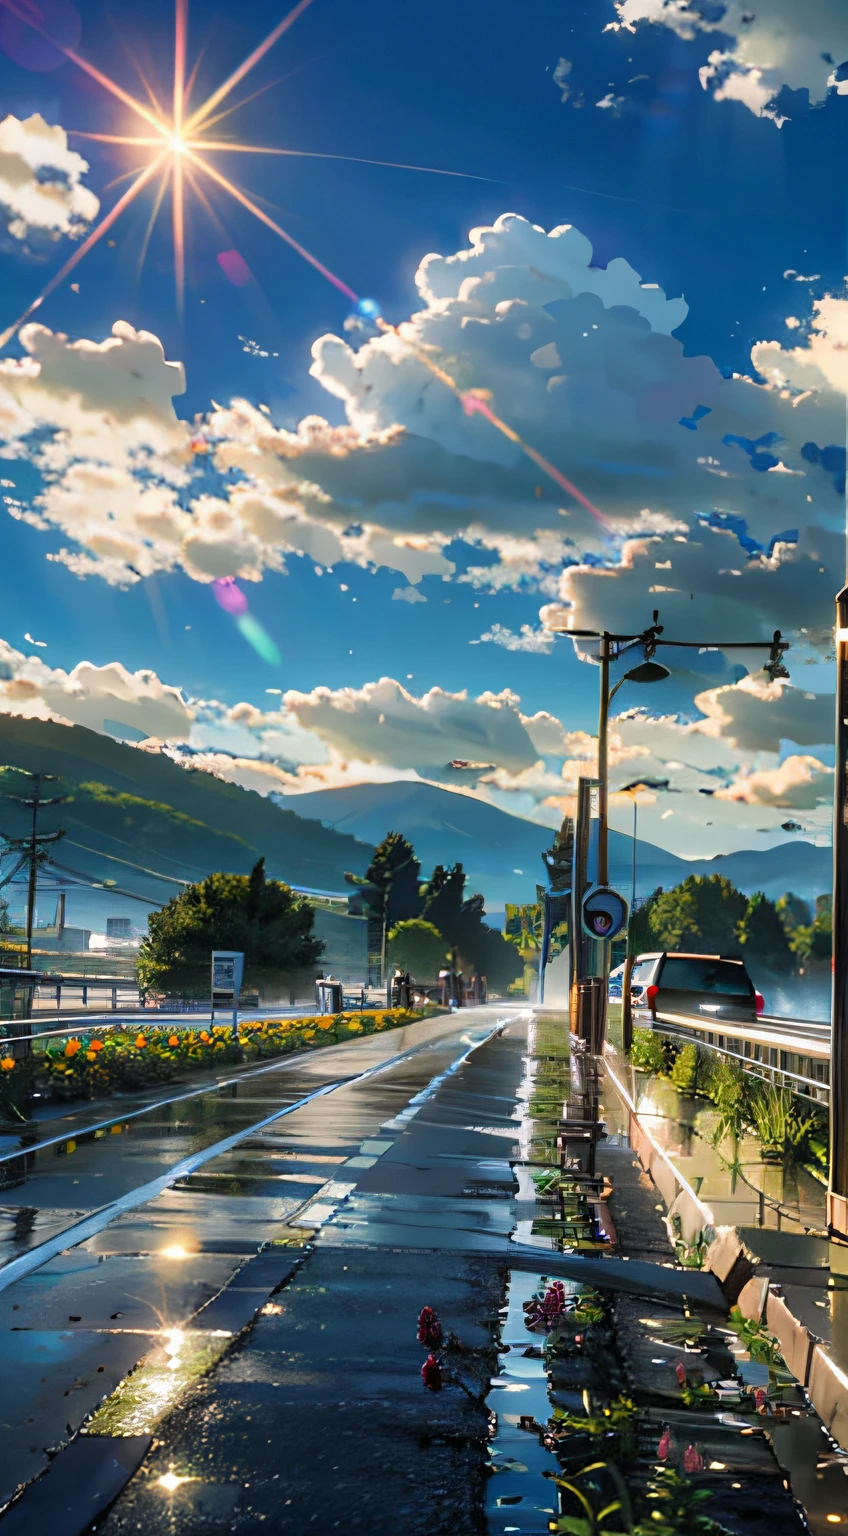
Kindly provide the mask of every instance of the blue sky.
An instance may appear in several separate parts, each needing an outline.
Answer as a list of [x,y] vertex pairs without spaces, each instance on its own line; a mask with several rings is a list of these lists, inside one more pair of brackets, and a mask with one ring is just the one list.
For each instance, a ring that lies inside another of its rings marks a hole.
[[[466,445],[451,422],[423,430],[434,456],[421,472],[378,432],[418,429],[389,390],[376,420],[338,382],[347,365],[324,353],[324,383],[309,374],[316,338],[347,335],[361,359],[376,340],[343,330],[351,302],[250,214],[208,183],[213,218],[189,195],[185,310],[178,313],[168,195],[139,274],[138,259],[153,196],[145,192],[37,312],[40,326],[102,344],[117,320],[160,338],[166,359],[184,363],[187,389],[173,400],[180,420],[199,418],[209,446],[207,481],[163,474],[181,510],[197,519],[202,493],[226,496],[254,472],[222,468],[219,443],[236,432],[212,412],[241,397],[290,434],[311,414],[360,433],[354,480],[304,453],[308,486],[317,483],[337,535],[367,473],[402,476],[407,500],[387,532],[425,541],[432,574],[400,573],[347,544],[334,563],[265,543],[256,579],[182,560],[125,582],[102,567],[102,534],[67,520],[68,473],[109,459],[63,405],[9,436],[12,513],[1,524],[7,576],[2,631],[12,673],[31,684],[28,708],[76,720],[80,663],[147,672],[192,700],[192,715],[153,729],[127,683],[124,715],[112,700],[113,673],[93,680],[82,723],[124,718],[144,734],[190,741],[196,749],[278,764],[284,788],[394,773],[431,775],[453,757],[478,759],[489,771],[466,781],[479,794],[553,823],[566,807],[596,714],[597,674],[564,639],[545,641],[538,611],[553,600],[604,623],[647,623],[654,605],[689,623],[646,573],[664,567],[673,541],[699,547],[699,516],[753,507],[754,552],[730,534],[706,536],[706,577],[687,636],[704,636],[698,622],[738,625],[748,612],[758,639],[779,621],[793,640],[795,693],[693,699],[738,677],[725,658],[704,655],[655,695],[621,694],[622,704],[673,717],[679,748],[657,759],[651,720],[630,720],[619,744],[620,782],[678,760],[680,805],[645,804],[645,834],[689,853],[777,842],[790,815],[814,838],[827,837],[828,762],[803,695],[833,688],[826,657],[842,512],[839,477],[801,454],[804,439],[839,448],[832,427],[843,383],[828,371],[846,300],[845,100],[791,37],[770,98],[755,64],[774,54],[770,15],[787,44],[780,0],[760,8],[762,59],[734,34],[735,0],[720,33],[696,5],[688,26],[640,19],[640,0],[526,3],[432,0],[425,13],[376,1],[315,0],[226,103],[263,91],[219,126],[243,142],[467,171],[468,179],[319,159],[209,155],[301,243],[396,326],[422,307],[414,276],[424,256],[467,250],[468,232],[512,211],[544,231],[571,224],[591,242],[593,270],[620,259],[689,311],[672,329],[688,363],[663,352],[663,409],[674,424],[722,379],[732,387],[705,410],[774,425],[783,483],[771,509],[744,433],[725,433],[714,473],[734,478],[732,492],[708,503],[686,467],[666,494],[669,440],[649,419],[639,454],[580,451],[594,431],[588,387],[575,386],[587,413],[581,431],[534,417],[539,364],[485,355],[441,339],[441,359],[466,387],[489,387],[495,408],[618,524],[602,540],[576,523],[570,552],[534,548],[516,573],[515,541],[534,537],[532,496],[541,502],[549,539],[572,526],[573,501],[558,522],[562,491],[476,420]],[[150,152],[74,138],[71,130],[118,134],[140,130],[130,111],[67,59],[48,71],[27,68],[6,16],[0,36],[0,115],[61,125],[90,166],[78,179],[108,211],[127,183],[109,184]],[[132,93],[144,94],[135,65],[167,96],[173,47],[173,6],[79,4],[79,52]],[[190,18],[189,63],[202,52],[194,100],[201,100],[282,18],[284,7],[205,7]],[[30,225],[23,238],[7,206],[1,249],[4,326],[22,312],[97,220],[81,220],[71,237]],[[586,305],[586,327],[534,296],[530,307],[554,350],[614,321],[622,300],[602,278],[598,299],[559,299]],[[827,376],[807,394],[796,356],[786,401],[764,397],[751,348],[763,343],[817,353]],[[281,659],[262,660],[214,599],[211,575],[235,575]],[[366,690],[387,675],[420,705],[398,701],[398,739],[433,728],[420,752],[385,747]],[[797,527],[809,501],[817,514],[797,569],[752,571],[778,535]],[[838,72],[845,32],[836,7],[819,0],[815,24]],[[234,287],[216,257],[234,249],[250,267],[251,281]],[[510,301],[508,269],[528,262],[519,234],[497,260]],[[47,22],[58,30],[75,23],[70,0],[49,0]],[[430,465],[453,515],[435,530]],[[625,537],[649,538],[642,567],[630,575]],[[772,718],[774,729],[733,727],[743,708]],[[227,712],[244,700],[268,718],[234,721]],[[43,453],[51,433],[66,434],[60,464]],[[698,71],[719,50],[719,74],[702,89]],[[705,773],[725,797],[705,816]],[[459,578],[494,567],[512,569],[509,579]],[[605,399],[599,383],[595,421],[603,440]],[[467,718],[444,698],[467,690]],[[732,394],[734,373],[760,382]],[[16,336],[2,356],[30,356]],[[45,473],[59,500],[44,510]],[[560,585],[564,561],[584,573]],[[622,351],[610,339],[609,381]],[[722,595],[750,584],[752,600]],[[811,109],[801,79],[822,99]],[[695,358],[715,363],[710,383]],[[225,770],[253,784],[247,766]],[[662,325],[649,345],[666,347]]]

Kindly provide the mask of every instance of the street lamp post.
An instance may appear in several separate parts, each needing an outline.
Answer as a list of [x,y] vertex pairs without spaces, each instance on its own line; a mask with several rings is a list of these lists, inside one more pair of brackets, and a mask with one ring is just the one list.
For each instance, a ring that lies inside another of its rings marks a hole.
[[[608,740],[609,710],[612,699],[625,681],[648,683],[669,677],[669,669],[652,660],[658,646],[703,650],[769,650],[769,655],[763,667],[772,681],[789,678],[782,658],[789,646],[777,629],[771,641],[690,641],[662,639],[663,629],[654,610],[652,624],[639,634],[619,634],[570,628],[564,611],[566,623],[558,627],[555,614],[546,615],[546,627],[550,632],[562,634],[574,640],[587,639],[598,643],[601,674],[600,689],[598,743],[598,828],[597,867],[599,884],[605,884],[608,878]],[[642,646],[644,662],[625,673],[613,686],[609,685],[610,663],[632,648]],[[848,1149],[845,1145],[845,1194],[843,1198],[844,1217],[848,1234]],[[601,972],[605,981],[609,972],[609,943],[601,941]],[[848,652],[848,591],[842,594],[844,621],[842,631]],[[848,751],[848,687],[841,717],[845,714],[843,747]],[[846,1087],[846,1113],[848,1109],[848,1037],[846,1033],[845,1065]],[[846,975],[845,996],[845,1027],[848,1032],[848,979]],[[848,827],[845,823],[846,855],[845,867],[848,872]],[[848,893],[847,889],[843,900],[848,917]],[[848,795],[847,791],[843,796],[848,817]],[[842,666],[848,671],[847,654]],[[848,949],[846,945],[846,969],[848,965]],[[834,927],[838,920],[835,906]]]
[[640,791],[660,791],[669,789],[669,780],[639,779],[621,787],[620,793],[630,794],[632,798],[633,812],[631,891],[631,898],[630,909],[632,914],[636,900],[637,840],[637,813],[638,803],[637,796]]
[[[637,796],[640,791],[660,791],[669,789],[669,780],[640,779],[622,787],[622,793],[628,793],[632,795],[633,812],[632,881],[631,891],[630,922],[632,926],[636,901],[637,837]],[[622,983],[622,1047],[628,1053],[632,1045],[632,1010],[630,990],[633,966],[636,955],[633,927],[628,930],[628,939]]]

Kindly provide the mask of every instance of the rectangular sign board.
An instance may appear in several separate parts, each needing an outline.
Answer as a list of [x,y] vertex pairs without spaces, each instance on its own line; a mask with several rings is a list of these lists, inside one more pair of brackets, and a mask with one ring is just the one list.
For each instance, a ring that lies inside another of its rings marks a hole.
[[217,951],[212,953],[212,996],[229,995],[236,999],[241,989],[244,967],[244,953],[240,952]]

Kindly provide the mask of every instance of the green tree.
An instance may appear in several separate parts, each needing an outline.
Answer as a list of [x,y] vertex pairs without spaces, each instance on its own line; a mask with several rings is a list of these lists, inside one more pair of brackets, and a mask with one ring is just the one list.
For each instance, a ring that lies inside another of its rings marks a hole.
[[148,918],[149,933],[139,949],[139,983],[145,990],[160,989],[189,996],[203,996],[209,992],[212,950],[241,950],[245,956],[245,982],[249,985],[310,969],[317,963],[324,946],[313,934],[314,915],[311,907],[284,883],[266,879],[263,859],[258,860],[249,876],[217,872],[190,886]]
[[390,967],[397,967],[404,972],[409,972],[414,979],[424,983],[436,981],[440,970],[445,967],[448,947],[444,936],[433,923],[420,918],[415,918],[402,921],[394,926],[388,934]]
[[351,909],[363,911],[382,928],[384,921],[390,927],[420,915],[423,902],[419,893],[420,863],[416,858],[412,844],[401,833],[390,831],[376,849],[374,856],[364,876],[346,873],[345,881],[356,888],[356,896],[351,899]]
[[627,931],[627,953],[633,957],[656,948],[656,939],[651,926],[652,913],[659,899],[663,894],[663,887],[657,887],[640,905],[631,911]]
[[792,950],[803,964],[824,964],[830,961],[832,954],[832,904],[830,895],[816,897],[815,908],[815,916],[810,924],[797,926],[791,934],[789,942]]
[[655,947],[662,950],[734,955],[739,953],[738,927],[747,909],[747,898],[723,875],[699,876],[689,876],[682,883],[658,897],[651,910],[650,925]]
[[478,894],[464,898],[466,878],[461,862],[447,868],[437,864],[430,879],[422,885],[423,917],[435,925],[444,936],[449,946],[458,950],[464,966],[486,977],[493,990],[503,990],[523,972],[523,965],[514,945],[506,941],[501,933],[484,923],[484,898]]
[[760,891],[749,898],[747,908],[738,930],[744,957],[750,956],[767,966],[783,969],[790,968],[792,957],[787,932],[775,905]]
[[812,920],[812,914],[808,903],[804,900],[791,892],[786,892],[775,902],[776,910],[787,934],[791,934],[796,928],[809,925]]

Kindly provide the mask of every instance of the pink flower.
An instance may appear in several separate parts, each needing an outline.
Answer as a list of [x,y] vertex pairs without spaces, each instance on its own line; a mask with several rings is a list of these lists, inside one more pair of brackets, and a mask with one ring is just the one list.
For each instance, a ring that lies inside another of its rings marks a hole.
[[678,1361],[675,1367],[675,1371],[678,1382],[681,1386],[685,1386],[687,1381],[685,1368],[682,1362]]
[[677,1453],[677,1449],[673,1434],[669,1427],[665,1426],[660,1438],[657,1449],[657,1456],[660,1461],[676,1460]]
[[703,1471],[704,1465],[704,1458],[699,1448],[693,1444],[689,1444],[684,1452],[683,1463],[684,1471],[688,1473],[697,1473]]

